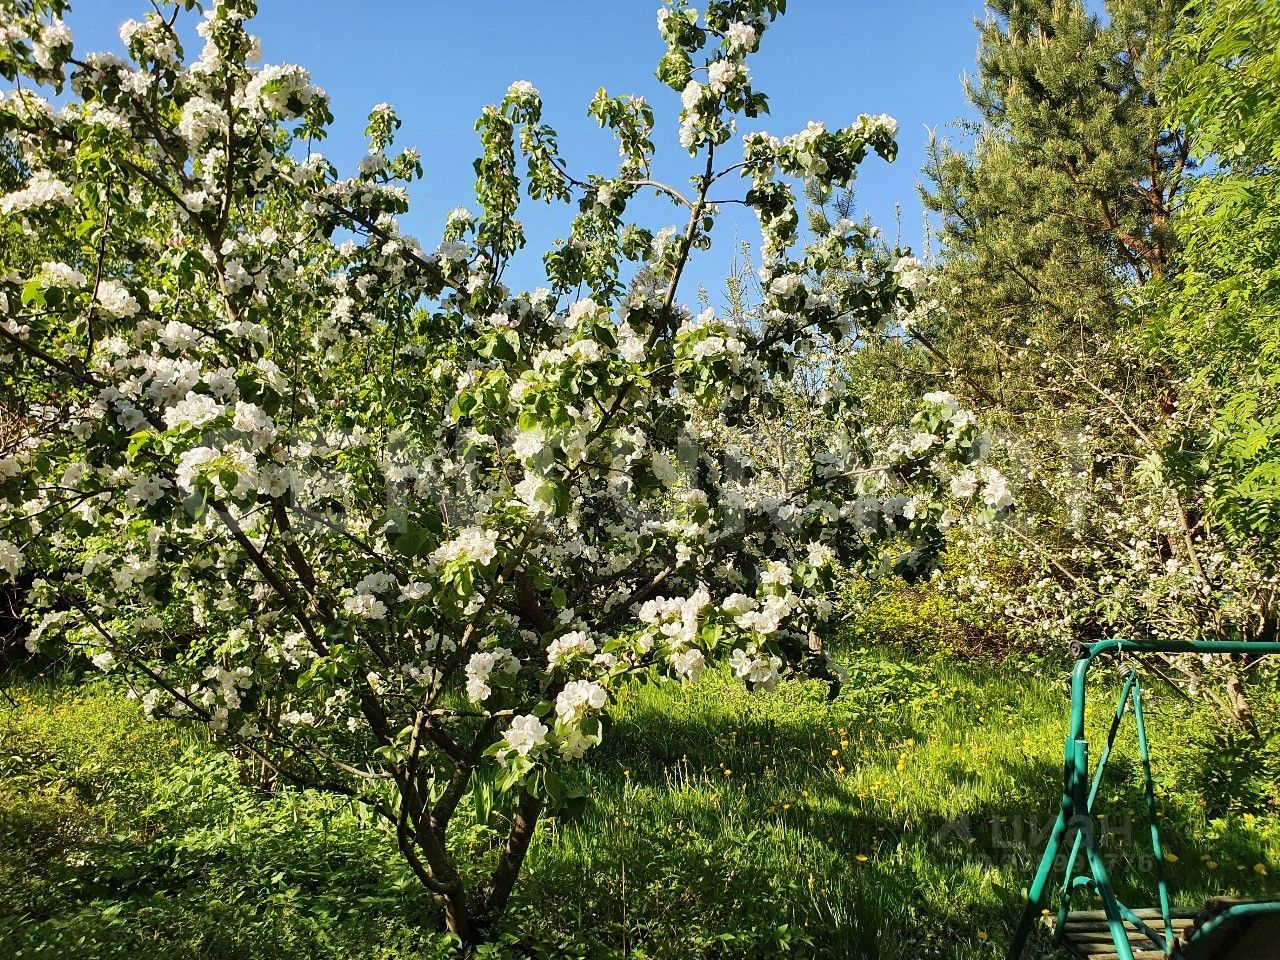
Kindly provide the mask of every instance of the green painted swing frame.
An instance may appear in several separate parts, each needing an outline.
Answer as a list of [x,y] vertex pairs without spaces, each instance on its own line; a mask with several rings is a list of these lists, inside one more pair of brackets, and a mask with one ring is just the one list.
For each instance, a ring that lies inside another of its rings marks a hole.
[[[1072,673],[1070,729],[1065,743],[1063,787],[1060,808],[1035,875],[1007,958],[1020,960],[1031,933],[1048,900],[1052,871],[1072,828],[1076,830],[1060,891],[1061,897],[1054,934],[1060,940],[1075,891],[1089,888],[1101,898],[1118,960],[1134,960],[1125,922],[1142,932],[1165,956],[1194,956],[1195,945],[1232,918],[1280,912],[1280,903],[1243,903],[1230,906],[1200,928],[1191,941],[1183,945],[1174,932],[1161,843],[1142,702],[1142,685],[1137,671],[1131,668],[1126,674],[1109,732],[1091,779],[1089,773],[1089,749],[1085,731],[1086,681],[1091,663],[1101,655],[1114,652],[1280,655],[1280,642],[1220,641],[1185,641],[1153,642],[1112,639],[1086,645],[1073,645],[1076,662]],[[1122,720],[1130,704],[1134,714],[1158,893],[1162,929],[1156,930],[1116,898],[1100,849],[1100,840],[1093,826],[1092,809]],[[1083,852],[1086,869],[1075,868]]]

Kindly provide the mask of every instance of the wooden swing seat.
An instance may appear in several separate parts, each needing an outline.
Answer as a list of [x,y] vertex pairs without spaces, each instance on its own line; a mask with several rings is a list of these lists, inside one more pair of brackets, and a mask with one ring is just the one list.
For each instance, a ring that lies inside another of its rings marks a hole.
[[[1199,910],[1173,908],[1170,913],[1176,933],[1181,933],[1174,956],[1186,960],[1280,960],[1280,913],[1234,917],[1219,925],[1206,937],[1195,939],[1200,929],[1229,908],[1249,901],[1215,898]],[[1064,947],[1081,960],[1119,960],[1104,910],[1087,910],[1068,913],[1061,940]],[[1134,960],[1168,960],[1168,956],[1131,923],[1126,922],[1125,927]],[[1134,914],[1157,931],[1164,924],[1158,907],[1134,910]]]
[[[1074,955],[1082,960],[1117,960],[1116,948],[1113,942],[1105,912],[1100,909],[1069,912],[1064,926],[1062,944]],[[1131,923],[1126,922],[1125,927],[1135,960],[1167,960],[1166,955]],[[1134,909],[1135,914],[1153,928],[1160,929],[1162,921],[1159,908]],[[1193,921],[1198,914],[1196,910],[1173,908],[1171,914],[1176,930],[1185,923]]]

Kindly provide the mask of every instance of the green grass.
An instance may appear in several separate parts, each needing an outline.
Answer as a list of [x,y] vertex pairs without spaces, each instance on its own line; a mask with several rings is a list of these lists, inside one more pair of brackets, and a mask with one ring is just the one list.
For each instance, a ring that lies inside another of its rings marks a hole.
[[[1055,811],[1065,719],[1065,685],[1052,669],[908,661],[882,649],[846,652],[853,681],[834,703],[817,684],[793,684],[755,695],[720,673],[692,687],[641,687],[628,694],[591,765],[592,798],[586,815],[572,822],[548,822],[539,834],[495,956],[680,958],[703,957],[980,958],[1001,956],[1040,845],[1035,837]],[[135,706],[105,688],[27,683],[0,710],[4,773],[0,832],[0,955],[27,957],[444,957],[448,950],[432,932],[434,915],[383,838],[356,809],[323,797],[287,792],[263,801],[239,783],[234,765],[172,727],[140,723]],[[1199,904],[1208,894],[1264,895],[1280,873],[1280,833],[1271,753],[1234,747],[1207,714],[1157,694],[1149,711],[1167,847],[1178,859],[1165,864],[1178,903]],[[1123,738],[1099,803],[1120,828],[1129,815],[1133,842],[1108,847],[1119,894],[1134,906],[1155,903],[1152,864],[1147,862],[1140,779],[1130,734]],[[1097,728],[1112,706],[1101,684],[1094,702]]]

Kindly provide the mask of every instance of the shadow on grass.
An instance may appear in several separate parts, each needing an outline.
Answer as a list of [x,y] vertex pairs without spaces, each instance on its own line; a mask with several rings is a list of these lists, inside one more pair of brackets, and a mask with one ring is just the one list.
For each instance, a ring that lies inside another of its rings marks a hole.
[[[627,695],[590,765],[595,801],[580,820],[549,823],[539,832],[494,958],[839,958],[979,960],[1003,955],[1059,792],[1065,702],[1057,683],[926,667],[870,666],[858,672],[866,680],[829,705],[821,686],[797,683],[757,696],[720,674],[695,687],[638,688]],[[61,958],[214,956],[232,958],[368,957],[372,960],[437,960],[448,955],[433,933],[434,908],[404,869],[390,844],[351,814],[311,795],[286,795],[264,801],[243,791],[231,769],[210,755],[186,785],[169,770],[146,788],[153,805],[148,841],[83,843],[83,860],[43,910],[0,918],[0,955]],[[1179,902],[1211,892],[1266,892],[1268,879],[1252,870],[1254,863],[1278,861],[1242,823],[1213,828],[1187,799],[1198,787],[1187,781],[1161,823],[1170,849],[1182,855],[1169,869]],[[1119,751],[1099,800],[1110,816],[1128,812],[1132,843],[1107,848],[1108,863],[1145,839],[1141,786],[1131,754]],[[136,707],[84,701],[56,726],[57,736],[78,745],[107,718],[120,735],[131,731]],[[1151,872],[1115,868],[1120,895],[1138,907],[1151,902]],[[1153,716],[1153,739],[1169,725]]]
[[[750,940],[770,920],[806,935],[805,957],[993,957],[1009,939],[1054,818],[1061,781],[1060,741],[1064,707],[1054,695],[1031,698],[1024,712],[1011,702],[992,727],[957,736],[955,710],[943,703],[933,713],[903,714],[864,702],[819,710],[810,694],[790,693],[782,705],[745,707],[715,687],[676,706],[652,695],[631,702],[593,766],[597,786],[595,807],[583,822],[564,828],[534,869],[544,890],[573,881],[590,888],[598,931],[611,930],[610,942],[656,949],[689,923],[732,940]],[[1103,782],[1105,853],[1118,894],[1136,907],[1154,904],[1155,882],[1139,769],[1121,747]],[[1211,893],[1265,893],[1265,886],[1238,867],[1264,859],[1264,846],[1256,833],[1239,830],[1215,838],[1222,862],[1234,861],[1239,875],[1225,880],[1200,861],[1165,865],[1181,904],[1198,905]],[[1204,818],[1175,805],[1161,816],[1166,850],[1192,850],[1206,841]],[[921,761],[889,763],[904,743],[942,739]],[[882,788],[868,791],[859,763],[879,769]],[[1016,732],[1031,727],[1034,748],[1017,753]],[[593,877],[571,876],[584,861],[595,866]]]
[[[798,695],[783,714],[715,709],[697,701],[677,711],[652,702],[631,705],[611,738],[618,745],[595,759],[596,803],[583,822],[567,827],[533,867],[547,888],[562,884],[581,862],[610,866],[576,882],[588,885],[616,942],[644,943],[648,949],[686,923],[709,927],[717,935],[747,938],[771,920],[808,938],[802,956],[887,958],[992,956],[992,944],[1009,933],[1031,853],[1026,842],[1009,849],[1010,823],[1027,830],[1048,816],[1062,771],[1050,760],[1028,760],[1005,772],[1017,783],[996,802],[979,802],[971,794],[976,775],[972,764],[942,763],[927,769],[927,783],[912,784],[917,771],[888,769],[900,789],[914,797],[911,810],[902,810],[889,795],[858,791],[850,775],[862,756],[892,754],[894,743],[924,738],[932,730],[929,716],[891,716],[892,723],[871,725],[858,711],[879,709],[866,703],[827,723],[805,716],[806,698]],[[627,933],[626,912],[633,918],[661,915],[672,927],[656,931],[633,919]],[[947,814],[927,810],[929,797],[948,808]]]

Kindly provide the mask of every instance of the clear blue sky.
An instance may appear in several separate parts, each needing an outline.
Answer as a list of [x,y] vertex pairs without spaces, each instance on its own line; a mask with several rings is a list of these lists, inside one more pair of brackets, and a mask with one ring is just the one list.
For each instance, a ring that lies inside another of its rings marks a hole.
[[[596,88],[647,96],[656,110],[659,177],[681,185],[694,170],[676,142],[678,95],[657,82],[652,72],[663,50],[655,25],[656,0],[264,0],[252,30],[263,39],[264,63],[300,62],[329,93],[337,121],[322,151],[347,172],[364,151],[362,131],[369,107],[384,100],[395,104],[403,123],[398,143],[421,148],[426,175],[413,189],[413,208],[404,226],[433,247],[446,211],[470,201],[475,142],[473,122],[483,105],[499,99],[514,79],[533,81],[543,95],[546,119],[560,132],[562,153],[574,172],[611,172],[616,166],[616,145],[584,112]],[[915,190],[929,126],[947,134],[950,121],[969,112],[962,90],[962,75],[972,72],[978,42],[972,19],[981,13],[981,0],[790,0],[789,12],[769,30],[750,64],[755,86],[770,95],[771,114],[760,125],[778,136],[797,131],[811,118],[839,127],[862,113],[888,113],[899,119],[901,153],[893,165],[868,157],[858,184],[859,208],[895,237],[895,204],[902,204],[902,241],[919,249],[923,221]],[[69,22],[78,48],[120,51],[117,24],[148,9],[144,0],[74,0]],[[507,276],[512,285],[539,286],[539,256],[549,240],[565,233],[571,212],[529,203],[524,215],[530,241],[527,254]],[[737,236],[755,241],[754,218],[734,215],[720,221],[712,251],[704,254],[691,275],[717,299]],[[643,207],[656,218],[645,225],[659,227],[676,220],[676,210],[655,204]]]

